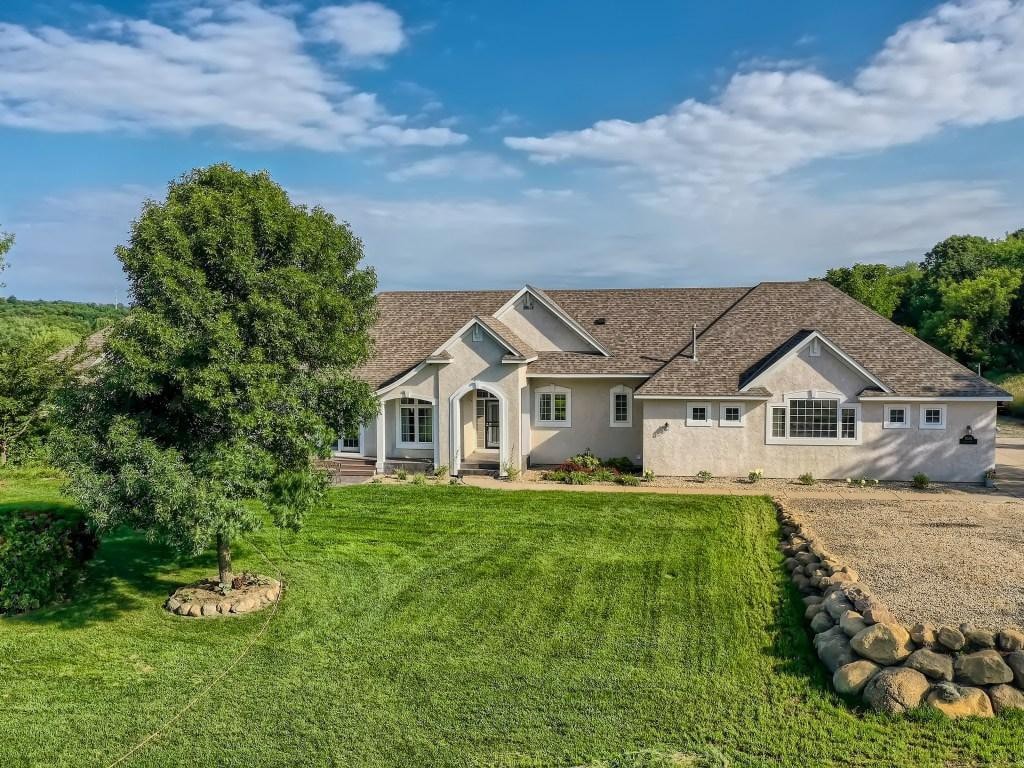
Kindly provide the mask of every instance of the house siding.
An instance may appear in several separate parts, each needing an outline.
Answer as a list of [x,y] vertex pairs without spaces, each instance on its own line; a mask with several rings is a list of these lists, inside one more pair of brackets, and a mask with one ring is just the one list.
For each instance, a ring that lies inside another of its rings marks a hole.
[[[710,401],[712,426],[686,426],[686,400],[645,400],[643,434],[644,466],[659,475],[691,476],[704,469],[722,477],[744,476],[753,469],[763,469],[767,477],[792,478],[808,472],[818,478],[868,477],[886,480],[908,480],[921,471],[936,481],[978,482],[995,461],[995,403],[942,401],[947,407],[945,430],[919,429],[921,403],[905,402],[910,426],[906,429],[886,429],[883,425],[884,404],[857,398],[868,381],[823,346],[820,358],[811,358],[806,349],[764,378],[764,386],[777,395],[769,402],[745,401],[745,422],[743,427],[722,427],[719,420],[719,401]],[[838,392],[851,402],[861,403],[860,444],[851,445],[815,445],[767,444],[766,422],[772,403],[781,404],[785,393],[810,390]],[[962,446],[959,441],[969,425],[979,444]]]
[[[559,464],[569,457],[589,450],[600,458],[607,458],[625,456],[638,464],[642,461],[643,430],[643,401],[633,399],[632,427],[610,427],[610,390],[617,385],[624,385],[632,389],[637,386],[637,379],[584,379],[530,378],[530,465]],[[544,427],[535,425],[536,415],[532,413],[536,389],[553,384],[571,390],[571,427]]]

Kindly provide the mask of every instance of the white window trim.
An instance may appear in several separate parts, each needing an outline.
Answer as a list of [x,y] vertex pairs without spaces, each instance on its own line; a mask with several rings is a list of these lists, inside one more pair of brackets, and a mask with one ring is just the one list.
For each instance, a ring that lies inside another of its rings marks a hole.
[[[721,402],[719,410],[719,426],[733,428],[741,428],[745,426],[746,409],[744,404],[740,402]],[[739,408],[739,421],[727,421],[725,417],[727,408]]]
[[[708,402],[698,401],[686,402],[686,426],[691,427],[709,427],[713,426],[713,422],[711,418],[711,404]],[[692,417],[693,408],[705,408],[705,420],[697,420]]]
[[[536,389],[534,397],[534,426],[545,428],[571,428],[571,420],[572,396],[571,389],[553,385],[546,385]],[[561,421],[553,419],[543,421],[540,417],[541,410],[540,401],[542,394],[552,394],[552,418],[554,414],[554,404],[553,395],[563,393],[566,397],[566,419]]]
[[[609,426],[615,428],[628,428],[632,427],[633,421],[633,390],[625,385],[618,385],[610,389],[609,396]],[[627,417],[625,421],[616,421],[615,399],[618,394],[625,394],[627,398]]]
[[[849,446],[860,445],[862,441],[863,426],[861,403],[847,400],[841,393],[824,391],[785,392],[783,402],[768,402],[765,407],[765,442],[769,445],[834,446]],[[798,438],[788,437],[790,400],[823,399],[837,400],[837,438],[814,437],[810,438]],[[785,408],[786,437],[776,437],[772,436],[772,422],[773,408]],[[842,438],[842,413],[844,409],[853,409],[855,413],[855,438]]]
[[358,449],[355,451],[342,449],[342,436],[339,436],[335,444],[335,447],[333,453],[338,456],[358,456],[360,457],[364,455],[364,430],[361,426],[358,431]]
[[[911,410],[909,405],[901,403],[895,403],[897,404],[885,405],[883,411],[883,428],[888,429],[909,429],[911,426]],[[890,414],[892,410],[904,410],[904,422],[895,422],[891,421]]]
[[[919,408],[919,428],[923,430],[945,430],[947,426],[947,408],[945,404],[922,404]],[[940,410],[940,424],[930,424],[926,423],[926,410]]]
[[[421,449],[433,448],[437,433],[436,414],[436,406],[430,401],[415,398],[409,398],[418,401],[413,404],[402,405],[401,399],[396,399],[396,447],[402,448]],[[432,436],[432,441],[428,442],[406,442],[402,440],[402,408],[416,408],[414,423],[415,435],[419,436],[419,409],[429,408],[431,412]]]

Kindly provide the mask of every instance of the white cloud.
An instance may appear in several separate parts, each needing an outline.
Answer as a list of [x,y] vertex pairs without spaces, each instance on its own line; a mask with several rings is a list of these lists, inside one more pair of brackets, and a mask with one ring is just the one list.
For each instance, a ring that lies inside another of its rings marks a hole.
[[406,37],[401,16],[394,11],[376,2],[358,2],[350,5],[326,6],[318,9],[311,15],[310,20],[315,30],[315,38],[324,42],[333,42],[341,46],[346,54],[353,57],[375,57],[395,54],[406,44]]
[[[217,129],[250,143],[298,146],[334,152],[367,146],[410,145],[441,146],[463,143],[466,137],[442,126],[409,127],[402,115],[390,115],[373,94],[358,91],[318,63],[306,50],[307,41],[289,10],[265,7],[250,1],[227,3],[209,0],[167,26],[147,19],[106,20],[77,35],[54,27],[30,28],[0,22],[0,124],[56,132],[142,131],[152,129],[185,133],[200,129]],[[384,41],[373,43],[380,53]]]
[[568,189],[528,188],[523,191],[523,195],[532,200],[545,200],[558,201],[576,198],[577,194],[575,190]]
[[479,181],[518,178],[523,174],[519,169],[495,155],[479,152],[462,152],[431,157],[411,163],[388,174],[389,180],[397,182],[420,178],[459,178],[471,181]]
[[724,198],[819,159],[880,150],[925,139],[948,126],[969,126],[1024,117],[1024,3],[1019,0],[967,0],[940,6],[927,17],[902,25],[886,42],[881,51],[847,85],[808,69],[735,73],[718,99],[710,104],[689,98],[670,112],[639,122],[606,119],[584,130],[559,132],[545,137],[508,137],[506,143],[543,164],[577,158],[629,168],[654,178],[660,190],[681,199],[690,196]]

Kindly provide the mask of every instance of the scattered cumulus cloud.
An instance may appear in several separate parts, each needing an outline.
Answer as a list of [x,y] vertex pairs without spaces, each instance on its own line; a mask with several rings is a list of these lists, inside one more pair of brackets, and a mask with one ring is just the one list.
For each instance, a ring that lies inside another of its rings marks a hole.
[[947,127],[978,125],[1024,117],[1024,3],[1019,0],[967,0],[940,6],[925,17],[902,25],[849,84],[834,80],[808,68],[779,68],[735,73],[717,99],[708,103],[689,98],[669,112],[642,121],[604,120],[582,130],[561,131],[544,137],[506,137],[506,144],[543,164],[569,160],[592,161],[633,170],[655,181],[652,200],[671,198],[682,203],[697,197],[720,199],[779,177],[819,159],[877,151],[926,139]]
[[413,179],[436,178],[456,178],[471,181],[480,181],[519,178],[523,174],[518,168],[506,162],[496,155],[485,153],[467,151],[434,156],[413,162],[388,174],[389,180],[399,182]]
[[[325,151],[388,146],[448,146],[463,143],[467,137],[443,126],[412,127],[405,116],[390,114],[373,93],[359,91],[308,53],[309,39],[296,18],[297,8],[263,6],[250,0],[230,3],[207,0],[165,25],[149,19],[109,17],[78,32],[48,27],[33,28],[0,22],[0,125],[55,132],[162,131],[186,133],[202,129],[221,130],[249,144],[287,145]],[[400,16],[373,2],[319,9],[331,15],[317,28],[353,55],[384,55],[397,51],[403,41]]]
[[327,6],[317,9],[310,17],[315,39],[324,42],[332,42],[340,45],[344,53],[351,57],[373,57],[394,55],[406,44],[406,37],[401,16],[394,11],[376,2],[359,2],[349,5]]

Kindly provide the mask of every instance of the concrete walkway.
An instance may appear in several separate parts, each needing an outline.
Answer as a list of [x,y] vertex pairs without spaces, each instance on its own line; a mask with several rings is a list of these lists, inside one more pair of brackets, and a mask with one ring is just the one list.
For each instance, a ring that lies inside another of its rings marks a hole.
[[1019,499],[1024,499],[1024,438],[1018,437],[1001,437],[997,438],[996,460],[997,464],[997,484],[1001,492]]

